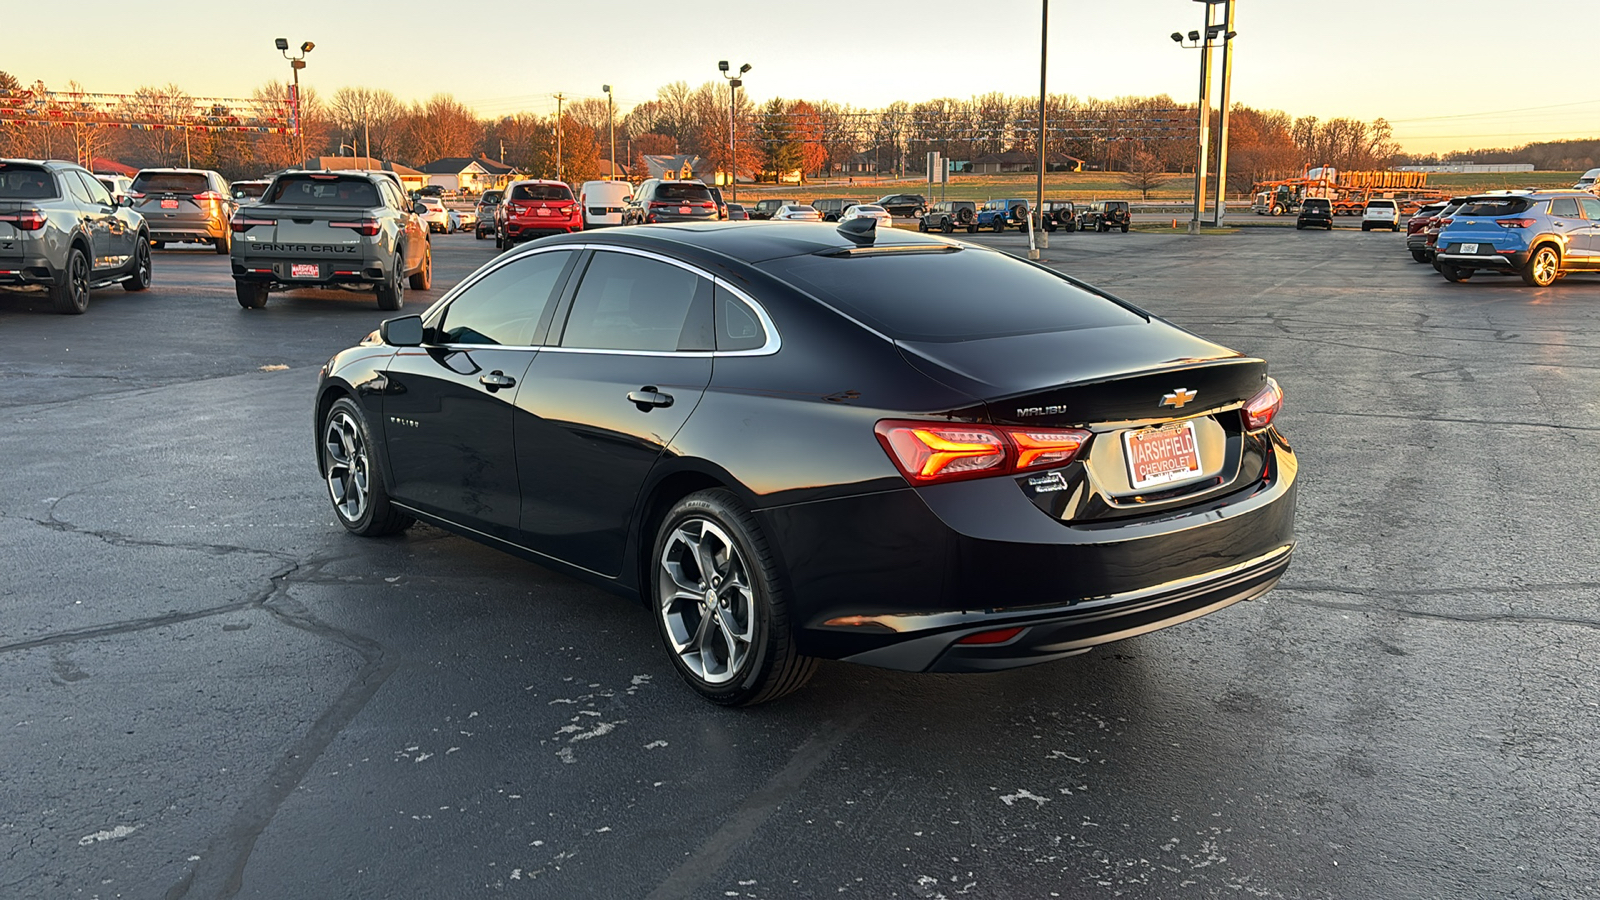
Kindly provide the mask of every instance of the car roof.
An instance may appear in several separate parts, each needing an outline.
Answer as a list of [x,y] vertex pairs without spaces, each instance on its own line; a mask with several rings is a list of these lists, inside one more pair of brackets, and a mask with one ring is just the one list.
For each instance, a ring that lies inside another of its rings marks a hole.
[[[535,245],[545,247],[567,243],[618,246],[665,252],[709,264],[732,262],[752,265],[771,260],[833,250],[847,250],[857,246],[830,223],[820,223],[759,220],[734,224],[723,221],[673,223],[618,227],[543,238]],[[961,246],[956,242],[909,230],[879,229],[876,233],[874,247]]]

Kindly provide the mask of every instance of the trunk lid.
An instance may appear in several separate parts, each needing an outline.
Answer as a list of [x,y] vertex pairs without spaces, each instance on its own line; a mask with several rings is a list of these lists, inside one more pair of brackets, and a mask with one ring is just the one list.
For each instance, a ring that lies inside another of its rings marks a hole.
[[898,342],[904,357],[920,372],[985,401],[995,424],[1086,427],[1192,417],[1244,403],[1266,384],[1267,366],[1263,360],[1246,357],[1158,320],[1142,323],[944,343]]
[[353,259],[360,258],[363,236],[350,227],[332,227],[331,222],[354,222],[373,218],[377,210],[357,209],[332,210],[278,205],[255,205],[239,213],[241,218],[265,222],[238,234],[253,256],[279,257]]

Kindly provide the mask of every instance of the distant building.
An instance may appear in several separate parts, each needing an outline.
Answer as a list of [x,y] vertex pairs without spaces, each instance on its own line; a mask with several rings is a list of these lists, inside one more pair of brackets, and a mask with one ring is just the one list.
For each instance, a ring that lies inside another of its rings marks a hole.
[[485,190],[504,188],[509,182],[525,176],[512,166],[500,163],[481,155],[475,158],[445,158],[433,161],[421,167],[421,172],[426,175],[428,185],[436,185],[448,191],[463,191],[479,193]]
[[312,167],[331,171],[351,170],[389,171],[395,173],[401,181],[404,188],[409,191],[418,190],[427,184],[427,176],[422,172],[405,165],[377,158],[362,156],[323,156],[317,158]]
[[[977,174],[1000,174],[1036,172],[1038,157],[1036,153],[1013,150],[978,157],[972,161],[970,170]],[[1076,157],[1058,153],[1048,155],[1046,161],[1047,171],[1082,171],[1085,161]]]
[[1486,164],[1459,163],[1455,164],[1425,165],[1405,165],[1393,167],[1397,171],[1407,171],[1433,173],[1493,173],[1532,172],[1536,167],[1532,164]]

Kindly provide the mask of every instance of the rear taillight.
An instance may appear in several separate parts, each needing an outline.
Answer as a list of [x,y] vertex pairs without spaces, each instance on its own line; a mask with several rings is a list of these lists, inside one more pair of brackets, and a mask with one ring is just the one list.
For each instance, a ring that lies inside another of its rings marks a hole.
[[145,199],[145,194],[140,192],[130,191],[126,192],[126,196],[133,200],[137,201]]
[[1448,217],[1434,220],[1430,225],[1436,225],[1441,227],[1449,225],[1453,222],[1453,218]]
[[273,220],[252,218],[235,215],[230,221],[230,230],[236,233],[240,233],[259,225],[268,225],[273,224]]
[[25,231],[39,230],[44,226],[46,219],[43,213],[38,210],[25,210],[15,213],[0,214],[0,222],[12,223],[18,230]]
[[702,208],[715,208],[715,204],[709,201],[696,204]]
[[1534,226],[1538,220],[1531,218],[1504,218],[1495,220],[1498,225],[1503,228],[1526,228]]
[[206,192],[197,193],[193,195],[192,199],[196,201],[211,201],[215,200],[219,201],[224,199],[223,195],[215,191],[204,191]]
[[655,201],[650,201],[648,204],[648,208],[653,209],[660,209],[673,207],[680,204]]
[[1282,408],[1284,397],[1281,387],[1275,380],[1269,377],[1266,386],[1246,403],[1243,410],[1245,425],[1248,430],[1257,430],[1265,428],[1271,424],[1276,415]]
[[365,236],[376,236],[379,232],[379,223],[373,219],[360,219],[362,220],[330,221],[327,225],[332,228],[349,228]]
[[1048,429],[1003,427],[912,421],[883,420],[874,427],[878,439],[902,473],[914,484],[928,484],[1066,465],[1076,457],[1090,437],[1090,432],[1079,429]]

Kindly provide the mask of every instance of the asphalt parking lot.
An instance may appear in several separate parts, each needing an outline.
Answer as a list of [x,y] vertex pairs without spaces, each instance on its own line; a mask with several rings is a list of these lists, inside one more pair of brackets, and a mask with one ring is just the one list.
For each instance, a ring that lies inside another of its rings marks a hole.
[[[1288,398],[1279,423],[1302,460],[1297,554],[1285,581],[1264,599],[1059,663],[985,676],[908,675],[831,663],[793,698],[748,711],[712,708],[679,682],[643,609],[430,526],[384,541],[350,537],[336,524],[314,466],[310,396],[319,365],[383,319],[369,294],[275,295],[265,311],[240,310],[223,260],[202,249],[157,252],[151,292],[95,291],[84,317],[54,316],[41,295],[0,294],[0,744],[6,751],[0,817],[0,897],[350,897],[883,898],[1200,897],[1353,898],[1590,897],[1600,880],[1600,707],[1593,685],[1600,652],[1599,492],[1600,277],[1576,275],[1543,290],[1487,276],[1452,285],[1405,254],[1402,234],[1268,229],[1213,236],[1056,233],[1044,259],[1216,341],[1268,359]],[[491,241],[435,236],[435,290],[406,295],[413,312],[495,254]],[[1011,233],[972,240],[1021,253],[1027,238]]]

